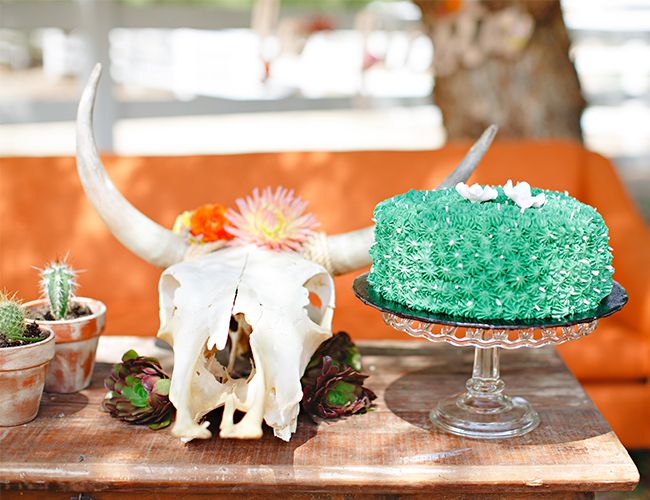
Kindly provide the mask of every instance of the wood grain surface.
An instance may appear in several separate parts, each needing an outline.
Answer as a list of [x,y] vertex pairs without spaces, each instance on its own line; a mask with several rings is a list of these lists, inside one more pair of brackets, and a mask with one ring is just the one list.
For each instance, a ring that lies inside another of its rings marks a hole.
[[183,444],[166,430],[154,431],[117,422],[98,410],[105,391],[101,384],[111,365],[126,349],[134,347],[140,354],[157,355],[169,367],[171,354],[154,346],[153,339],[129,337],[102,337],[92,386],[77,394],[45,394],[37,420],[18,427],[0,429],[0,498],[71,498],[72,494],[87,493],[89,498],[104,499],[124,498],[128,491],[140,498],[210,498],[217,494],[229,498],[281,496],[340,498],[344,495],[434,495],[438,498],[530,498],[549,493],[555,498],[588,498],[593,491],[633,490],[639,478],[638,471],[620,442],[552,348],[502,353],[502,372],[508,394],[527,397],[541,416],[541,426],[526,436],[504,440],[480,441],[453,436],[434,429],[427,415],[440,398],[462,390],[470,373],[473,349],[415,342],[368,342],[361,344],[365,368],[371,375],[367,383],[378,395],[375,412],[318,425],[301,416],[296,433],[288,444],[274,437],[268,428],[258,441],[208,440]]

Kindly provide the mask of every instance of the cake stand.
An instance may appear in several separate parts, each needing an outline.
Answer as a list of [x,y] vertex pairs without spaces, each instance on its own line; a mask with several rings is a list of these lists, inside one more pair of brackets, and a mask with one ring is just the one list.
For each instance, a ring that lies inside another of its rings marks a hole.
[[503,320],[474,321],[466,318],[415,310],[384,299],[369,286],[366,273],[355,279],[353,286],[354,293],[364,303],[381,311],[385,322],[394,329],[434,342],[446,342],[455,346],[473,346],[475,350],[472,376],[466,383],[466,391],[441,400],[429,416],[434,424],[445,431],[465,437],[490,439],[520,436],[534,430],[540,423],[539,415],[523,397],[507,397],[499,371],[499,349],[537,348],[579,339],[593,332],[600,318],[611,315],[622,308],[627,301],[627,292],[615,281],[612,292],[602,300],[597,308],[587,313],[566,317],[560,320],[553,319],[510,322]]

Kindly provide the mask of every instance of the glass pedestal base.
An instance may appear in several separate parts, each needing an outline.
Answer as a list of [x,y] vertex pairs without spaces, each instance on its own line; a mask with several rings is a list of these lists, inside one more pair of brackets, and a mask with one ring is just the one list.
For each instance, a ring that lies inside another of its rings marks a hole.
[[440,401],[437,408],[429,415],[434,424],[443,430],[460,436],[485,439],[494,439],[520,436],[535,429],[540,423],[539,416],[526,400],[520,397],[509,397],[503,393],[505,385],[499,374],[499,348],[475,348],[472,377],[466,382],[466,392]]
[[524,435],[537,427],[540,421],[539,416],[526,400],[520,397],[511,398],[502,394],[495,397],[477,397],[467,392],[462,394],[443,399],[431,413],[430,418],[435,425],[446,432],[466,437],[485,439],[495,439],[512,437]]

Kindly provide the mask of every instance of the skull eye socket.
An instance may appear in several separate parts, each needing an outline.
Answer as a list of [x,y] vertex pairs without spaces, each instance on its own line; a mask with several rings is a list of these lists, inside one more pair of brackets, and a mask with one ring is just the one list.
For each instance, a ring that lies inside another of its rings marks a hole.
[[308,302],[305,307],[309,317],[314,323],[321,324],[326,319],[328,312],[328,306],[331,302],[333,291],[331,287],[331,280],[329,275],[321,273],[312,277],[303,284],[308,293]]
[[317,309],[321,309],[322,307],[322,302],[320,298],[315,292],[311,291],[309,291],[309,301],[311,306]]

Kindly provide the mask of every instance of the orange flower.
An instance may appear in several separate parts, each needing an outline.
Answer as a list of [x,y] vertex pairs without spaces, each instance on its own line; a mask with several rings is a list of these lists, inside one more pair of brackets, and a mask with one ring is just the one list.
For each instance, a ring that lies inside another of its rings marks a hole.
[[196,209],[191,213],[190,222],[190,233],[194,236],[202,236],[202,242],[211,242],[219,240],[229,240],[234,237],[224,230],[224,226],[229,222],[225,214],[227,209],[223,206],[218,204],[206,204]]
[[431,5],[434,15],[444,15],[451,14],[457,12],[461,10],[463,6],[463,0],[441,0]]

